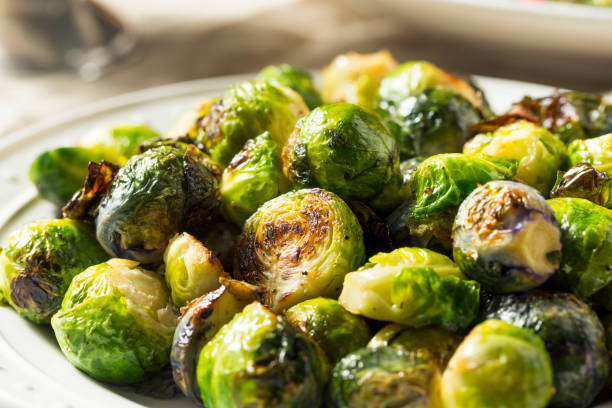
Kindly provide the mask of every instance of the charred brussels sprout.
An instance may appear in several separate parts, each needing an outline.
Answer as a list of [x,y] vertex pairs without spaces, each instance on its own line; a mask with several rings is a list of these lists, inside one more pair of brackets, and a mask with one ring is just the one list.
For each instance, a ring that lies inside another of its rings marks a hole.
[[227,324],[205,345],[200,354],[197,369],[197,379],[204,405],[208,407],[318,407],[321,403],[328,370],[325,356],[317,345],[290,325],[281,317],[276,315],[259,303],[255,302],[246,307]]
[[208,222],[214,214],[219,202],[216,168],[209,166],[207,157],[194,146],[179,143],[173,146],[158,146],[132,157],[119,171],[114,178],[107,194],[103,196],[97,209],[95,219],[97,239],[112,256],[136,260],[145,263],[157,263],[162,261],[162,256],[170,237],[183,230],[196,231]]
[[608,208],[612,208],[612,178],[597,170],[590,164],[583,162],[574,166],[566,172],[558,172],[556,183],[550,194],[552,198],[563,197],[567,197],[584,198],[594,203]]
[[466,275],[480,282],[485,289],[497,293],[525,291],[542,284],[558,269],[561,256],[561,234],[552,209],[536,190],[526,185],[510,181],[492,181],[480,187],[470,194],[460,206],[453,229],[453,253],[455,261]]
[[298,93],[303,99],[310,110],[322,105],[322,99],[318,92],[315,88],[311,76],[306,72],[288,64],[282,64],[280,65],[271,65],[264,68],[258,74],[257,79],[261,80],[265,80],[277,86],[284,86],[292,89]]
[[262,205],[246,222],[237,247],[237,269],[235,275],[250,283],[262,286],[266,291],[266,304],[275,311],[282,311],[302,301],[319,296],[338,297],[345,274],[362,265],[365,258],[365,251],[361,227],[347,204],[334,194],[320,189],[304,189],[284,194]]
[[451,359],[442,377],[441,384],[442,400],[445,408],[494,408],[498,407],[515,408],[545,408],[553,393],[552,374],[550,358],[541,339],[530,330],[514,326],[499,320],[487,320],[474,328],[461,344]]
[[280,150],[271,138],[267,131],[253,139],[249,140],[238,154],[232,160],[223,173],[220,190],[222,195],[221,210],[225,218],[233,222],[238,226],[242,226],[245,220],[262,204],[278,196],[281,189],[281,183],[286,184],[281,169]]
[[346,275],[342,292],[339,298],[339,303],[352,313],[359,314],[372,319],[399,323],[413,327],[419,327],[427,325],[441,325],[453,330],[465,329],[475,319],[479,306],[479,286],[477,282],[466,280],[461,272],[451,260],[445,256],[426,249],[416,248],[401,248],[388,254],[380,253],[370,258],[370,262],[357,270]]
[[0,290],[3,296],[20,315],[36,323],[49,323],[51,317],[60,307],[64,295],[74,276],[90,266],[104,261],[109,258],[96,240],[93,232],[84,223],[67,219],[46,220],[29,224],[12,234],[0,254]]
[[399,155],[395,141],[375,115],[355,105],[346,103],[335,103],[317,108],[297,123],[296,127],[283,153],[283,164],[285,173],[296,185],[324,188],[337,194],[344,199],[366,200],[379,194],[383,188],[399,170]]
[[516,326],[533,330],[542,339],[551,358],[555,392],[548,406],[563,408],[583,408],[588,407],[604,385],[608,374],[608,354],[606,349],[604,329],[596,314],[585,304],[572,295],[561,293],[548,293],[540,291],[534,291],[530,293],[495,296],[491,296],[485,301],[481,312],[483,319],[499,319]]
[[334,365],[343,357],[349,353],[365,346],[368,342],[371,336],[370,330],[363,318],[352,314],[342,307],[337,300],[319,297],[302,302],[292,307],[285,312],[285,316],[288,322],[316,342],[323,350],[327,356],[330,363]]
[[186,232],[172,238],[169,242],[163,256],[165,265],[165,280],[171,291],[171,296],[175,305],[184,306],[192,300],[219,287],[219,277],[230,277],[224,271],[223,267],[215,255],[199,241]]
[[543,195],[548,195],[555,181],[557,172],[565,164],[567,153],[565,145],[547,130],[527,121],[519,121],[509,125],[503,126],[492,132],[479,134],[472,139],[465,145],[463,150],[464,154],[490,157],[511,158],[519,160],[519,165],[515,175],[516,178],[535,188]]
[[570,163],[572,166],[582,162],[586,162],[590,164],[599,171],[606,173],[607,176],[612,177],[612,133],[595,138],[584,140],[577,140],[571,143],[568,148]]
[[361,54],[353,52],[339,55],[322,71],[322,95],[325,103],[344,102],[352,103],[365,108],[374,109],[380,81],[397,65],[396,61],[386,49],[376,53],[366,54]]
[[136,261],[112,259],[104,263],[90,267],[75,277],[67,291],[59,312],[53,316],[51,323],[61,349],[70,362],[96,379],[119,384],[136,382],[168,363],[171,344],[177,317],[163,279],[155,273],[139,268]]
[[439,370],[433,363],[419,359],[398,349],[383,346],[375,348],[364,348],[346,356],[334,367],[329,387],[328,406],[335,408],[361,408],[372,407],[423,408],[440,406],[438,389],[439,381]]

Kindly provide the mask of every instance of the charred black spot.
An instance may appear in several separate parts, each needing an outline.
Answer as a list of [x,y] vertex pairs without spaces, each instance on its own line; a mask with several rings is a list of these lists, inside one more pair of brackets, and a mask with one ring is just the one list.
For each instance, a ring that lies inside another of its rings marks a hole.
[[54,285],[37,274],[33,273],[21,273],[11,281],[10,288],[11,299],[16,306],[23,309],[28,309],[36,312],[43,321],[49,318],[58,310],[61,301],[61,297]]

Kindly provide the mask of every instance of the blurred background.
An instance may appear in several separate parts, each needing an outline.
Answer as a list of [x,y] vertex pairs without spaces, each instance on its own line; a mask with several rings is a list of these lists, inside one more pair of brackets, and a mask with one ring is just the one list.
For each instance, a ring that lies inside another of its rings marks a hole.
[[526,0],[227,0],[221,2],[202,0],[0,0],[0,138],[24,126],[100,99],[147,87],[200,78],[258,71],[264,65],[285,62],[306,68],[320,69],[337,54],[349,51],[370,52],[386,48],[399,60],[427,59],[455,73],[469,73],[536,82],[585,91],[603,92],[612,89],[612,8]]

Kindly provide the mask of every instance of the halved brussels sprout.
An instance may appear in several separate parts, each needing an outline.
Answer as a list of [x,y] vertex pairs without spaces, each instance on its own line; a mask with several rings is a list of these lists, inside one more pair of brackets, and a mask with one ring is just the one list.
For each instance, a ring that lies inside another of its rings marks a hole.
[[247,306],[228,323],[205,345],[200,354],[197,369],[197,379],[204,405],[208,407],[302,407],[306,408],[317,407],[322,403],[322,395],[328,375],[327,359],[316,344],[257,301]]
[[542,196],[534,189],[524,184],[511,181],[492,181],[474,190],[463,202],[459,208],[453,229],[453,254],[455,261],[467,276],[480,282],[485,289],[497,293],[505,293],[525,291],[538,286],[545,282],[559,267],[561,256],[561,231],[557,225],[553,211]]
[[254,139],[250,139],[232,160],[224,171],[222,177],[220,191],[222,196],[221,205],[221,210],[225,218],[239,226],[243,225],[244,221],[257,210],[260,205],[278,196],[282,190],[287,190],[281,168],[280,150],[270,136],[269,132],[265,132]]
[[431,362],[416,358],[412,355],[391,347],[382,346],[375,348],[363,348],[346,356],[334,367],[328,391],[328,406],[336,408],[361,408],[372,407],[423,408],[440,406],[439,387],[439,371],[437,366]]
[[160,145],[133,157],[120,169],[114,178],[109,190],[102,198],[96,211],[95,220],[97,238],[109,254],[146,263],[157,263],[162,261],[162,256],[170,238],[181,230],[196,231],[206,225],[215,214],[219,201],[217,168],[209,165],[209,159],[193,145],[178,143],[173,145]]
[[498,407],[515,408],[545,408],[554,391],[553,386],[551,362],[542,340],[530,330],[514,326],[500,320],[487,320],[474,328],[461,344],[451,359],[441,379],[442,400],[445,408],[494,408]]
[[477,316],[479,304],[479,286],[477,282],[467,280],[453,262],[445,256],[423,248],[401,248],[389,253],[380,253],[370,258],[370,262],[357,270],[346,275],[339,303],[352,313],[378,320],[400,323],[412,327],[419,327],[427,325],[441,325],[453,330],[465,329]]
[[612,133],[611,133],[595,138],[584,140],[576,140],[568,146],[569,157],[570,163],[572,166],[582,162],[586,162],[590,164],[599,171],[606,173],[607,176],[612,177]]
[[216,289],[220,286],[219,277],[230,277],[224,270],[222,264],[215,255],[199,241],[186,232],[173,237],[169,242],[164,253],[163,258],[165,265],[165,280],[171,292],[171,296],[175,305],[181,307],[200,296]]
[[395,173],[399,173],[399,155],[395,141],[374,113],[365,110],[355,105],[346,103],[335,103],[317,108],[297,123],[288,143],[283,152],[283,161],[284,171],[291,181],[301,186],[324,188],[337,194],[344,199],[366,200],[379,194]]
[[565,145],[551,133],[547,130],[532,123],[522,120],[499,128],[491,132],[478,134],[464,145],[463,152],[468,155],[477,156],[519,159],[519,165],[515,174],[516,178],[535,188],[543,195],[548,195],[555,181],[557,171],[561,169],[565,163],[567,156],[567,151]]
[[371,337],[370,329],[363,318],[352,314],[345,309],[334,299],[319,297],[299,303],[285,312],[285,316],[289,323],[316,342],[326,354],[330,363],[334,365],[347,354],[363,347],[367,344]]
[[361,265],[365,258],[365,251],[362,231],[357,219],[348,206],[335,194],[319,189],[304,189],[284,194],[262,205],[246,222],[237,246],[237,268],[235,275],[252,284],[260,285],[266,289],[266,304],[275,311],[282,311],[302,301],[319,296],[338,297],[345,274]]
[[612,177],[607,177],[605,173],[600,172],[588,163],[582,162],[572,167],[566,172],[558,172],[557,179],[555,184],[550,194],[551,198],[562,197],[567,197],[584,198],[594,203],[608,208],[612,208]]
[[533,330],[542,339],[551,358],[555,393],[547,406],[563,408],[585,408],[590,405],[605,383],[608,373],[608,354],[605,343],[604,329],[596,314],[584,303],[572,295],[563,293],[549,293],[538,290],[526,293],[496,296],[489,296],[483,303],[481,313],[482,319],[498,319],[517,326]]
[[321,97],[315,88],[310,74],[300,69],[288,64],[282,64],[278,65],[271,65],[264,68],[258,74],[256,79],[260,80],[264,80],[278,86],[284,86],[292,89],[298,93],[303,99],[309,109],[313,109],[323,104]]
[[138,262],[119,259],[112,259],[107,262],[90,267],[75,277],[65,295],[60,311],[52,317],[51,324],[61,349],[70,362],[96,379],[118,384],[134,383],[143,379],[146,375],[156,371],[168,363],[172,338],[176,324],[177,315],[163,280],[159,275],[138,267]]
[[374,109],[378,90],[380,82],[391,70],[397,66],[397,62],[386,49],[375,53],[367,54],[362,54],[354,52],[338,55],[323,71],[321,76],[322,86],[322,95],[325,103],[344,102],[352,103],[365,108]]
[[109,257],[98,243],[92,230],[84,223],[68,219],[55,219],[53,220],[33,222],[12,233],[0,254],[0,292],[3,296],[20,315],[36,323],[49,323],[51,317],[60,307],[64,295],[74,276],[90,266],[105,261]]

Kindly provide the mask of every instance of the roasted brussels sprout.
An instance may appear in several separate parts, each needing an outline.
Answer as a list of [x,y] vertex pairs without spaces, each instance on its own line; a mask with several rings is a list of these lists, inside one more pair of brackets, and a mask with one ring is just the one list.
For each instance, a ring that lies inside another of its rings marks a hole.
[[267,131],[253,139],[249,140],[242,149],[232,160],[223,173],[220,190],[222,196],[221,209],[224,217],[237,225],[242,226],[245,220],[262,204],[278,196],[281,190],[288,190],[283,186],[287,184],[282,173],[282,168],[279,149]]
[[548,195],[555,181],[557,172],[565,164],[567,157],[567,150],[563,143],[547,130],[527,121],[519,121],[499,128],[492,132],[478,134],[465,145],[463,150],[464,154],[490,157],[511,158],[519,160],[519,165],[515,174],[516,178],[535,188],[543,195]]
[[533,330],[542,339],[551,358],[555,392],[548,406],[563,408],[587,408],[604,386],[608,373],[608,355],[605,343],[604,329],[596,314],[584,303],[571,294],[559,293],[549,293],[537,290],[528,293],[490,296],[484,301],[481,311],[482,319],[498,319],[517,326]]
[[427,325],[441,325],[453,330],[465,329],[477,316],[479,304],[479,286],[477,282],[467,280],[453,262],[445,256],[423,248],[401,248],[389,253],[380,253],[370,258],[370,262],[357,270],[346,275],[339,303],[352,313],[378,320],[400,323],[412,327],[419,327]]
[[324,351],[330,363],[334,365],[343,357],[349,353],[365,346],[371,338],[370,330],[363,318],[350,313],[345,309],[334,299],[320,297],[302,302],[292,307],[285,312],[285,316],[289,323],[316,342]]
[[274,85],[287,87],[292,89],[298,93],[303,99],[309,109],[313,109],[323,104],[321,97],[315,88],[311,76],[306,72],[288,64],[282,64],[280,65],[271,65],[262,69],[257,76],[257,80],[266,80]]
[[375,348],[364,348],[346,356],[334,367],[328,391],[328,406],[335,408],[395,407],[400,408],[413,407],[417,408],[436,407],[440,406],[438,389],[439,383],[439,371],[435,364],[416,358],[412,355],[391,347],[382,346]]
[[551,198],[562,197],[568,197],[583,198],[607,208],[612,208],[612,178],[597,170],[589,163],[583,162],[574,166],[566,172],[558,172],[557,179],[555,184],[550,194]]
[[73,277],[92,265],[105,261],[108,257],[96,240],[90,228],[81,222],[68,219],[56,219],[30,223],[12,234],[0,254],[0,291],[2,295],[20,315],[36,323],[49,323],[51,317],[60,307],[64,295]]
[[186,232],[171,238],[163,256],[165,267],[165,281],[170,289],[173,302],[178,306],[184,306],[192,300],[219,287],[219,278],[224,277],[229,278],[229,275],[225,273],[222,264],[215,255],[199,241]]
[[561,232],[556,222],[554,213],[542,196],[533,188],[521,183],[510,181],[492,181],[474,190],[463,202],[459,208],[453,229],[453,257],[461,269],[467,276],[480,282],[485,289],[497,293],[504,293],[524,291],[538,286],[545,282],[559,267],[561,256]]
[[257,301],[247,306],[228,323],[205,345],[200,354],[197,369],[197,379],[204,405],[208,407],[318,407],[322,401],[322,394],[328,375],[327,359],[315,343]]
[[219,203],[217,167],[209,165],[209,159],[193,145],[179,144],[158,146],[132,157],[118,172],[114,178],[107,194],[103,196],[96,211],[95,220],[97,238],[110,255],[147,263],[161,263],[163,253],[170,238],[178,232],[185,230],[196,231],[210,221]]
[[577,140],[571,143],[568,148],[570,163],[572,166],[582,162],[586,162],[590,164],[599,171],[604,172],[607,176],[612,177],[612,133],[611,133],[595,138],[584,140]]
[[283,164],[285,173],[291,181],[300,186],[324,188],[337,194],[344,199],[366,200],[376,196],[391,179],[394,174],[399,173],[399,156],[396,143],[376,115],[355,105],[346,103],[335,103],[317,108],[297,123],[288,143],[283,152]]
[[362,54],[351,52],[337,56],[322,72],[322,95],[325,103],[344,102],[352,103],[372,110],[375,106],[377,94],[380,82],[391,70],[397,66],[397,62],[386,49],[378,52],[369,54]]
[[320,189],[304,189],[284,194],[262,205],[246,222],[237,247],[237,268],[234,275],[250,283],[263,286],[267,291],[265,303],[275,311],[282,311],[302,301],[319,296],[338,297],[345,274],[359,267],[365,259],[365,251],[361,227],[347,204],[334,194]]
[[163,279],[155,273],[139,268],[137,262],[119,259],[112,259],[107,262],[92,266],[74,278],[64,297],[60,311],[52,317],[51,324],[61,349],[70,362],[96,379],[118,384],[135,383],[168,363],[171,344],[177,317]]

